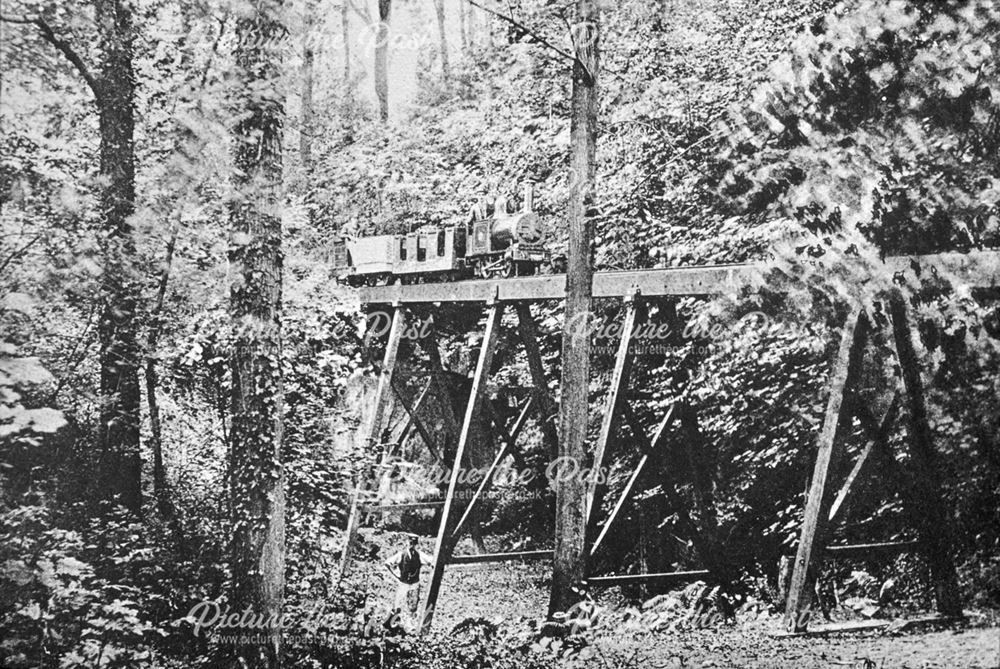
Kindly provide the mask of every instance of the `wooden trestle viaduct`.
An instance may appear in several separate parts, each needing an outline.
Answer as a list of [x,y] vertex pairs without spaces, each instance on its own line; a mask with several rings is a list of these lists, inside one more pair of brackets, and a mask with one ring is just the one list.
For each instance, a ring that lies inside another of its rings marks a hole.
[[[530,304],[565,298],[565,275],[542,275],[518,278],[360,288],[360,301],[364,307],[389,309],[392,314],[373,407],[362,436],[370,446],[383,445],[383,458],[391,457],[393,444],[383,444],[390,397],[400,397],[397,359],[411,309],[447,303],[485,309],[485,327],[463,418],[448,418],[453,460],[437,533],[431,574],[421,604],[421,632],[430,628],[446,565],[552,558],[551,550],[454,556],[453,549],[502,461],[516,449],[515,442],[531,412],[552,418],[556,401],[549,394]],[[921,522],[916,546],[927,557],[939,612],[946,614],[961,613],[957,580],[949,543],[946,516],[934,468],[935,454],[905,301],[899,299],[889,304],[895,354],[903,372],[901,386],[883,416],[877,416],[855,396],[871,322],[860,304],[848,316],[828,382],[829,392],[786,602],[786,622],[789,632],[806,630],[815,564],[825,555],[840,556],[907,550],[913,543],[878,543],[848,546],[825,546],[828,529],[838,520],[855,483],[877,462],[896,462],[889,452],[889,437],[901,405],[906,407],[912,485],[900,495]],[[763,268],[752,264],[595,273],[592,297],[624,300],[625,317],[597,439],[592,448],[592,468],[601,468],[621,422],[626,420],[644,453],[608,517],[591,534],[590,555],[596,553],[622,509],[650,455],[679,413],[669,407],[652,436],[646,438],[626,400],[631,367],[630,338],[647,300],[713,295],[733,288],[763,286]],[[491,409],[486,390],[503,316],[508,307],[516,312],[519,333],[534,386],[515,417],[505,426]],[[942,271],[973,288],[1000,292],[1000,251],[887,258],[885,270],[912,278],[915,272]],[[500,443],[472,496],[457,497],[459,472],[482,420],[492,421]],[[416,428],[429,443],[428,428],[420,422],[419,405],[432,392],[443,392],[443,365],[433,333],[419,342],[434,367],[430,380],[415,402],[401,401],[409,416],[401,438]],[[596,586],[655,581],[679,583],[706,577],[708,570],[617,576],[591,576],[584,585]],[[340,579],[346,573],[362,517],[369,506],[360,481],[352,498],[345,547],[341,556]],[[851,432],[856,418],[868,440],[846,478],[838,484],[833,479],[846,452],[844,441]],[[554,420],[541,420],[542,435],[554,446],[556,438]],[[590,481],[587,500],[589,521],[595,523],[594,503],[596,482]],[[568,531],[588,532],[585,526]]]

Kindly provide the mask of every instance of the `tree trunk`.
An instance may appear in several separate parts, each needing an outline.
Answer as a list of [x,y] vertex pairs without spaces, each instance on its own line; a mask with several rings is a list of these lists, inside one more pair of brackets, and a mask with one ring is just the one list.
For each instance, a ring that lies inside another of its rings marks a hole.
[[313,45],[314,12],[315,8],[311,0],[306,0],[304,10],[303,42],[302,51],[300,131],[300,158],[302,166],[302,174],[308,182],[311,173],[312,159],[312,140],[314,132],[313,85],[314,54]]
[[[581,464],[585,462],[587,436],[590,338],[588,328],[583,326],[589,323],[592,291],[592,221],[590,215],[593,199],[598,102],[597,85],[599,14],[597,0],[577,0],[577,22],[575,29],[576,58],[572,73],[571,162],[575,177],[569,204],[569,230],[567,286],[562,352],[562,398],[560,410],[560,457]],[[579,477],[569,477],[557,486],[554,567],[549,613],[566,610],[579,599],[572,589],[585,577],[586,485]]]
[[442,68],[442,74],[443,80],[446,85],[450,80],[450,70],[449,55],[446,26],[444,0],[434,0],[434,3],[438,26],[440,43],[440,52]]
[[100,0],[95,6],[102,55],[99,91],[100,172],[105,185],[99,198],[103,220],[103,244],[104,266],[101,289],[102,304],[99,324],[101,405],[99,431],[101,494],[117,496],[121,504],[135,513],[141,513],[142,497],[141,489],[139,351],[136,322],[137,290],[133,270],[135,246],[130,219],[135,210],[134,109],[135,88],[133,66],[133,48],[134,30],[129,5],[116,0]]
[[343,56],[344,60],[343,79],[343,99],[345,112],[350,107],[353,97],[351,62],[350,33],[350,25],[348,4],[347,0],[342,0],[341,5],[341,25],[343,41]]
[[390,25],[392,0],[378,0],[379,16],[379,24],[377,28],[377,37],[375,47],[375,74],[374,72],[376,94],[378,105],[379,119],[384,122],[389,119],[388,84],[388,57],[390,34]]
[[153,455],[153,476],[154,492],[158,510],[163,518],[168,521],[174,518],[175,512],[171,499],[162,454],[162,428],[156,392],[158,385],[158,375],[156,367],[156,354],[159,338],[162,328],[162,314],[169,274],[176,242],[177,232],[175,227],[167,244],[165,261],[158,288],[156,302],[150,319],[149,332],[147,337],[145,378],[147,400],[150,422],[150,445]]
[[281,147],[284,112],[278,81],[281,73],[282,43],[287,33],[279,18],[282,9],[280,0],[258,2],[256,12],[240,18],[237,24],[236,66],[240,114],[234,133],[234,185],[238,197],[230,206],[232,241],[229,254],[232,278],[230,305],[234,333],[231,366],[230,476],[232,604],[233,611],[249,610],[264,622],[258,632],[269,639],[267,644],[237,646],[240,661],[251,667],[279,667],[281,647],[280,617],[284,598],[285,489],[281,452],[282,429],[281,318],[282,261],[280,214],[282,163]]
[[465,1],[466,0],[459,0],[459,14],[460,42],[462,54],[463,54],[468,50],[469,42],[469,29],[468,20],[469,10]]

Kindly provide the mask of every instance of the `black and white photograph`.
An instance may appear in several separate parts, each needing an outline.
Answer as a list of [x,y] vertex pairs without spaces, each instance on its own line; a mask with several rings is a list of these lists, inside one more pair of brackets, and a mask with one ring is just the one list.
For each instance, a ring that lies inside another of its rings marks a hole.
[[0,668],[27,669],[1000,669],[1000,1],[972,0],[0,0]]

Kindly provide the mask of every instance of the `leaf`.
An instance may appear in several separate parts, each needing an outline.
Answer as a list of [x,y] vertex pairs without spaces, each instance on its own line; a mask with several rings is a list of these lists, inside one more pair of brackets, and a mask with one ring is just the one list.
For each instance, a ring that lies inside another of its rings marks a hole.
[[34,300],[28,294],[17,292],[12,292],[5,295],[0,305],[0,309],[5,310],[18,312],[30,316],[34,311]]
[[39,620],[42,614],[40,606],[37,602],[32,602],[28,605],[22,608],[17,612],[33,620]]
[[41,408],[27,411],[30,417],[30,427],[33,431],[50,434],[54,433],[66,425],[67,421],[62,412],[55,409],[47,408]]

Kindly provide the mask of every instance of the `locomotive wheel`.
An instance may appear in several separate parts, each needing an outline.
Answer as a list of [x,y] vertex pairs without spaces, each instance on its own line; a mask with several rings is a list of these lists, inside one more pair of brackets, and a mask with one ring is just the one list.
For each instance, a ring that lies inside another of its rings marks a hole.
[[510,258],[505,258],[501,267],[497,273],[503,278],[510,278],[515,276],[518,274],[517,270],[517,266]]

